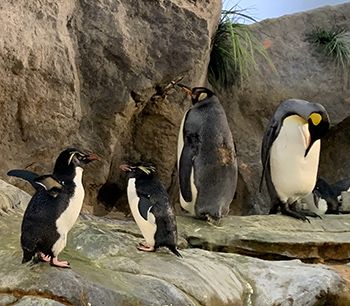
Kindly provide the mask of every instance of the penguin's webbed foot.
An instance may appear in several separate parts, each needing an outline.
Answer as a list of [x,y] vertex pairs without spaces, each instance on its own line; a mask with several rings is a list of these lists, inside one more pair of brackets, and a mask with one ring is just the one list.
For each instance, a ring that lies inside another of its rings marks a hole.
[[50,262],[51,260],[51,256],[47,255],[43,254],[45,253],[40,252],[39,251],[38,256],[39,261],[46,262]]
[[155,251],[154,247],[144,242],[140,242],[139,245],[141,246],[137,247],[138,250],[146,252],[151,252]]
[[306,216],[316,218],[320,218],[322,221],[322,217],[319,215],[313,212],[309,211],[303,211],[302,214],[304,214]]
[[207,223],[212,226],[218,228],[220,228],[221,222],[221,218],[215,218],[209,215],[206,215]]
[[310,221],[303,212],[297,211],[296,211],[289,209],[288,204],[284,205],[281,205],[281,213],[285,215],[290,216],[297,219],[301,220],[305,222],[306,221],[310,223]]
[[51,266],[59,267],[64,268],[71,268],[69,262],[65,261],[58,261],[57,257],[52,257],[51,262],[50,261]]

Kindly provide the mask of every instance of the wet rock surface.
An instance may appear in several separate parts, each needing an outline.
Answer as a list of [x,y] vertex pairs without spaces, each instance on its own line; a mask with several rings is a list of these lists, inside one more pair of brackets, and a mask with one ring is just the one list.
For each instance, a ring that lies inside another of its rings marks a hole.
[[[10,209],[0,217],[0,305],[24,305],[29,301],[33,305],[215,305],[343,305],[350,303],[349,282],[348,278],[350,269],[347,265],[332,266],[321,264],[305,264],[298,259],[290,260],[264,260],[254,257],[263,252],[277,254],[274,245],[280,242],[287,248],[288,243],[293,247],[298,242],[306,245],[310,243],[309,249],[313,249],[312,243],[326,244],[333,240],[340,246],[347,243],[339,235],[346,225],[346,216],[341,216],[338,223],[333,218],[313,221],[309,224],[283,216],[265,216],[229,217],[224,219],[220,227],[214,227],[204,222],[185,217],[177,218],[182,258],[178,258],[165,248],[153,253],[140,252],[135,247],[143,240],[136,224],[130,220],[119,220],[83,215],[70,232],[67,247],[58,258],[62,260],[69,260],[73,269],[62,269],[51,267],[48,263],[28,264],[20,265],[22,253],[19,242],[21,221],[23,212],[20,208]],[[290,258],[306,257],[297,248]],[[236,254],[238,249],[249,249],[250,256]],[[30,197],[22,201],[23,207]],[[259,241],[261,249],[255,247]],[[17,188],[10,187],[15,192]]]

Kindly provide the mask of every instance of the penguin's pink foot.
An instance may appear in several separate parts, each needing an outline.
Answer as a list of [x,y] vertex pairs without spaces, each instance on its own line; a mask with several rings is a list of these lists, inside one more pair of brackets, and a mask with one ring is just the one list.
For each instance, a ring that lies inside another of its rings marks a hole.
[[139,245],[147,248],[150,248],[151,246],[145,242],[140,242]]
[[71,268],[69,263],[66,261],[58,261],[57,257],[53,257],[51,261],[51,265],[56,267],[67,268]]
[[47,255],[43,254],[45,253],[40,252],[39,254],[38,252],[38,259],[41,261],[46,262],[50,262],[51,260],[51,256]]
[[144,245],[143,243],[143,247],[137,247],[138,250],[146,252],[151,252],[155,251],[155,250],[153,246],[149,246],[149,245],[145,243]]

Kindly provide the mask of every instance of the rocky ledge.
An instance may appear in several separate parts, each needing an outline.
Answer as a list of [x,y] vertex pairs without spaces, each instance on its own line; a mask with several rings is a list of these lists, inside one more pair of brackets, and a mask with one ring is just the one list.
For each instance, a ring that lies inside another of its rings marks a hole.
[[[23,210],[30,197],[15,187],[1,182],[0,187],[0,305],[93,305],[260,305],[350,305],[350,267],[344,263],[350,259],[349,231],[350,218],[346,215],[336,216],[325,216],[323,220],[311,220],[310,224],[279,215],[267,216],[227,217],[218,228],[192,218],[178,217],[179,244],[183,258],[178,258],[164,248],[152,254],[137,251],[136,246],[143,239],[134,221],[106,219],[86,215],[81,218],[70,232],[68,246],[59,258],[71,262],[72,270],[52,268],[46,263],[21,265],[21,249],[19,244],[20,228]],[[328,264],[305,263],[300,260],[319,262],[323,261]]]

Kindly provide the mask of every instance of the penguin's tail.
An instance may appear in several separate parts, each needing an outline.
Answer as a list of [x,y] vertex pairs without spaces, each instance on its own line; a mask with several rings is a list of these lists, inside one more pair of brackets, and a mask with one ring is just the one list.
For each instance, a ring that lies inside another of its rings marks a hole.
[[32,259],[35,254],[35,252],[30,251],[24,248],[23,249],[23,255],[22,264],[28,262]]
[[169,249],[177,256],[181,258],[183,257],[178,251],[175,246],[169,246]]

